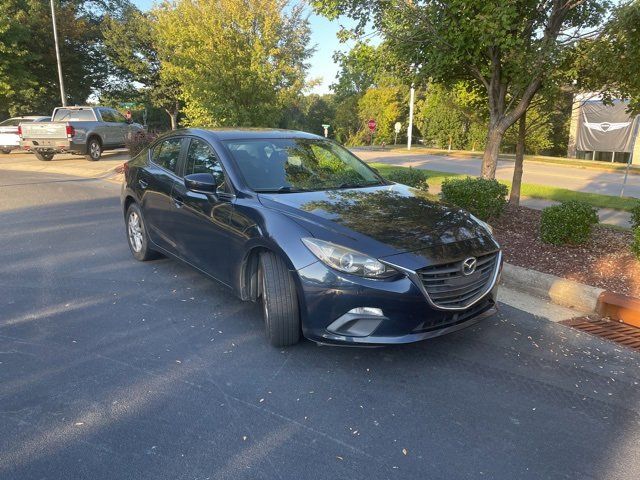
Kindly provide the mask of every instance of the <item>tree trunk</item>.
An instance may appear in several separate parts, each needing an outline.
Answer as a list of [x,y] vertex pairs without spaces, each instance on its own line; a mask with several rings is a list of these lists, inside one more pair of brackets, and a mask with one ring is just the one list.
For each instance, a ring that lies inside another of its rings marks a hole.
[[483,157],[481,176],[488,179],[494,179],[495,177],[500,146],[504,135],[504,131],[499,126],[492,122],[491,123],[487,136],[487,140]]
[[520,203],[520,198],[524,159],[526,131],[526,112],[519,118],[519,126],[518,137],[516,147],[514,171],[509,201],[511,205],[518,207]]

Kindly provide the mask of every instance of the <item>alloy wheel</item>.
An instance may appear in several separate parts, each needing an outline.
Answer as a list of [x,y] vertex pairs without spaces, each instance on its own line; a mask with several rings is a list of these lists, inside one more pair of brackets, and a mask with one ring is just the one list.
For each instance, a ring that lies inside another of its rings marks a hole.
[[142,250],[143,244],[143,238],[141,222],[139,215],[134,211],[129,214],[128,227],[129,240],[132,248],[134,252],[138,253]]

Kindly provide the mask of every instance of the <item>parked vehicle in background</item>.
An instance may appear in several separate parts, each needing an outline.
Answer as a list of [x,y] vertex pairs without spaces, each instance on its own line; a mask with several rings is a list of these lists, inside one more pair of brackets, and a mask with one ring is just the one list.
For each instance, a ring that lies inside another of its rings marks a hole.
[[408,343],[448,333],[471,325],[495,313],[498,276],[502,265],[501,249],[492,236],[491,227],[464,211],[436,202],[417,190],[387,181],[339,144],[315,135],[283,130],[190,130],[178,130],[163,136],[124,165],[125,177],[121,197],[129,247],[136,260],[146,261],[161,253],[177,258],[231,288],[241,299],[261,302],[267,335],[272,344],[279,347],[296,343],[302,335],[316,342],[367,345]]
[[72,107],[59,107],[54,110],[50,122],[34,122],[26,124],[20,126],[21,144],[23,148],[32,151],[39,160],[50,161],[56,153],[67,153],[85,155],[88,160],[95,161],[100,159],[103,151],[118,148],[125,147],[126,140],[144,130],[141,125],[127,121],[123,115],[114,108],[89,106],[76,106]]
[[19,149],[20,147],[19,125],[22,123],[41,122],[46,122],[50,120],[50,117],[46,116],[23,116],[19,117],[13,117],[0,122],[0,152],[7,154],[14,150]]

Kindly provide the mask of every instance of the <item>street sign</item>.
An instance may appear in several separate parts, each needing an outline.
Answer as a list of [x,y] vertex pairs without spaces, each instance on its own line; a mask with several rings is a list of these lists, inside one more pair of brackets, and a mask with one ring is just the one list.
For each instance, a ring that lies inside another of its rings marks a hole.
[[395,133],[394,144],[394,146],[397,142],[397,138],[398,134],[401,130],[402,125],[401,122],[396,122],[394,126]]
[[328,136],[328,130],[330,126],[329,124],[322,124],[322,126],[324,130],[324,135],[326,139]]
[[123,108],[132,108],[136,107],[136,103],[132,102],[120,102],[120,106]]
[[377,124],[375,120],[374,119],[370,119],[367,123],[369,129],[373,132],[376,128]]

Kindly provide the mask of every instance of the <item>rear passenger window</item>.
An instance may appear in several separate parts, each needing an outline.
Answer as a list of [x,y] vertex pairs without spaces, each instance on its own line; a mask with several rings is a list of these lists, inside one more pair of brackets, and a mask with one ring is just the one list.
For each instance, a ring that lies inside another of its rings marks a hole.
[[185,175],[200,173],[209,173],[213,175],[216,183],[219,187],[224,185],[224,173],[222,167],[213,150],[206,142],[196,139],[192,139],[187,154],[185,170]]
[[152,158],[153,162],[162,167],[173,172],[176,172],[181,146],[182,139],[180,138],[174,138],[163,141],[154,148]]

